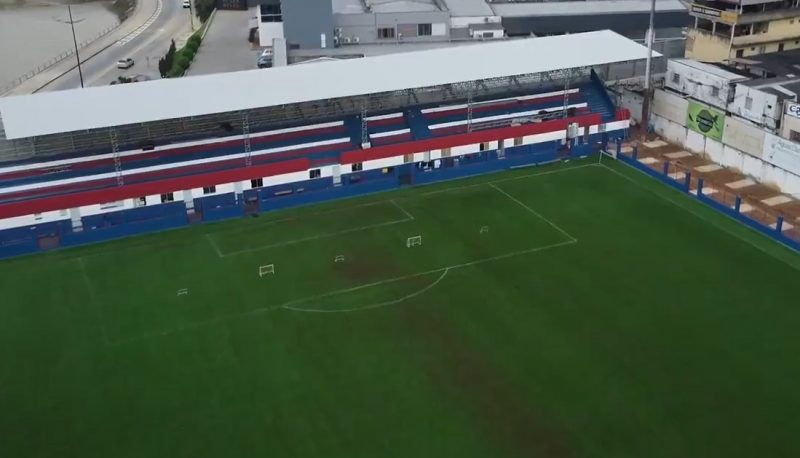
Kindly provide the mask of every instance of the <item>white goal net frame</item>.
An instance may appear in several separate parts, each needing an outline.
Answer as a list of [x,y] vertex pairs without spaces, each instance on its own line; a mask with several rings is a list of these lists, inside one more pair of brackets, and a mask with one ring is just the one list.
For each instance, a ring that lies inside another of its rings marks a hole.
[[259,266],[259,277],[263,277],[263,276],[272,274],[273,276],[275,273],[275,269],[274,264],[267,264],[269,265],[265,265]]
[[416,246],[422,246],[422,238],[421,234],[416,236],[412,236],[407,238],[406,244],[407,248],[410,248]]

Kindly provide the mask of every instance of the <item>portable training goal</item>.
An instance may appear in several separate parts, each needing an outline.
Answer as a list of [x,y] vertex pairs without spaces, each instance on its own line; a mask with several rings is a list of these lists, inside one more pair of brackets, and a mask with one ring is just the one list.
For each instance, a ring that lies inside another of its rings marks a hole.
[[189,293],[189,289],[187,288],[182,288],[177,291],[177,296],[188,295]]
[[407,239],[406,246],[409,248],[416,246],[421,246],[422,244],[422,237],[419,235],[415,236],[409,237]]
[[480,230],[479,231],[480,234],[485,234],[489,232],[489,226],[481,226]]
[[274,264],[267,264],[269,265],[265,265],[259,266],[259,277],[263,277],[265,275],[271,274],[275,274],[275,271]]
[[342,262],[346,261],[344,255],[340,255],[342,254],[336,256],[334,260],[335,263]]

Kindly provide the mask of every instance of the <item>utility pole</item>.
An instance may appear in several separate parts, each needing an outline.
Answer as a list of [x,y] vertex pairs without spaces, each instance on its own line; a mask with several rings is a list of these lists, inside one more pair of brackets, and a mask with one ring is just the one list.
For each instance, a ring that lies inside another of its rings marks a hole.
[[83,19],[75,21],[73,17],[70,4],[67,5],[68,10],[69,20],[67,21],[62,21],[55,19],[59,22],[65,23],[70,25],[72,34],[75,52],[81,87],[84,88],[84,83],[81,66],[81,61],[79,56],[79,52],[74,25],[78,23],[83,21]]
[[653,45],[655,35],[654,26],[654,19],[656,0],[651,0],[651,4],[649,20],[649,26],[646,37],[647,45],[647,52],[644,87],[645,91],[643,100],[642,115],[641,123],[644,130],[643,135],[647,137],[649,126],[649,117],[650,105],[653,94],[652,85],[652,77],[651,73]]

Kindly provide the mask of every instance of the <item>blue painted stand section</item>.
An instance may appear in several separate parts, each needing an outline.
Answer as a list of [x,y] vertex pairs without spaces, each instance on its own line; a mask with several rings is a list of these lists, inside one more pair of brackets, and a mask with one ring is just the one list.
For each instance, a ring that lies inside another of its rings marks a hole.
[[783,234],[782,229],[783,217],[779,216],[776,221],[776,228],[771,227],[753,219],[740,212],[741,199],[738,195],[734,207],[729,207],[716,201],[706,196],[702,193],[703,185],[703,179],[698,179],[698,191],[696,196],[690,193],[686,183],[680,183],[670,177],[665,173],[660,173],[641,163],[637,160],[631,158],[624,155],[618,155],[619,160],[674,188],[678,189],[688,195],[694,197],[701,202],[757,231],[794,250],[800,252],[800,241],[792,239]]
[[427,122],[423,114],[419,108],[412,108],[404,111],[404,114],[412,134],[414,140],[418,140],[430,138],[432,135]]
[[360,146],[362,141],[361,123],[361,119],[360,115],[346,117],[343,121],[345,129],[345,131],[350,138],[351,142],[355,145]]

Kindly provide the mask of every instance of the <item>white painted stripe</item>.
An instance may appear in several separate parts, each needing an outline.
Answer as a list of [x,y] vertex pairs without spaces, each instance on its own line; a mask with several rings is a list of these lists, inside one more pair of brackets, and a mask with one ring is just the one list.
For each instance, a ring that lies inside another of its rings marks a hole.
[[[545,108],[521,112],[477,118],[472,119],[472,123],[480,123],[498,120],[510,119],[538,114],[542,112],[554,112],[563,110],[563,105],[557,107]],[[433,130],[464,125],[468,123],[467,119],[431,125],[429,129]],[[579,108],[586,107],[587,103],[580,103],[576,104],[568,105],[567,108]]]
[[[195,165],[212,163],[241,158],[245,157],[246,153],[238,153],[236,154],[195,160],[176,163],[171,163],[133,169],[127,170],[123,170],[121,174],[124,176],[184,167]],[[27,184],[4,188],[0,189],[0,194],[3,194],[39,188],[45,186],[57,186],[76,183],[99,180],[116,177],[116,173],[111,172],[109,173],[99,174],[52,181]],[[306,148],[331,145],[341,143],[346,144],[350,142],[349,138],[334,139],[262,150],[252,152],[251,156],[259,156],[302,149]]]
[[401,112],[397,113],[394,113],[383,115],[370,116],[366,118],[369,121],[374,121],[388,119],[403,117],[405,115]]
[[412,132],[410,128],[405,128],[407,129],[403,129],[385,132],[369,134],[371,138],[378,138],[387,137],[391,136],[404,134]]
[[[50,168],[79,163],[114,158],[113,154],[96,155],[31,164],[29,164],[0,168],[0,174],[43,168]],[[120,157],[126,157],[187,147],[216,144],[236,140],[243,139],[243,134],[223,137],[206,139],[172,144],[160,146],[148,151],[144,151],[140,149],[121,152]],[[249,134],[251,139],[264,137],[288,133],[342,126],[344,121],[335,121],[326,123],[293,127],[269,131]]]
[[[496,99],[488,101],[476,103],[473,104],[473,108],[476,107],[516,100],[521,101],[533,100],[543,98],[560,95],[564,95],[564,90],[537,94],[525,96]],[[454,105],[435,107],[421,110],[421,112],[426,114],[459,109],[466,108],[467,104],[460,104],[458,105]],[[579,89],[575,88],[567,91],[570,94],[574,94],[579,92]]]

